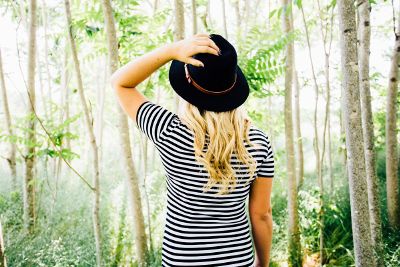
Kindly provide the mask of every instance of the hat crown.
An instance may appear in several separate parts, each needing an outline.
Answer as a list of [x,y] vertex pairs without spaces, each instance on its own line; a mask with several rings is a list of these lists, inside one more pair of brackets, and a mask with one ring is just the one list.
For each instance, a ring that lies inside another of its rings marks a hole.
[[221,55],[217,56],[210,53],[198,53],[192,57],[201,61],[204,65],[204,67],[199,67],[188,64],[188,70],[193,80],[202,87],[208,90],[217,92],[225,90],[230,87],[231,87],[234,82],[237,69],[237,54],[235,49],[223,36],[216,34],[211,34],[210,37],[221,51]]

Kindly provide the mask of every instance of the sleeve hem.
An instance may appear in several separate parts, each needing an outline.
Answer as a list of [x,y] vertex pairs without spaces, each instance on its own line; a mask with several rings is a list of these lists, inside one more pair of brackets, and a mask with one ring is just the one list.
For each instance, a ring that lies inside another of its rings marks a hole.
[[137,110],[135,119],[136,121],[136,125],[138,128],[139,126],[140,128],[138,119],[139,115],[138,117],[140,110],[141,112],[141,108],[145,105],[144,104],[151,101],[147,100],[143,102],[139,105],[139,106]]

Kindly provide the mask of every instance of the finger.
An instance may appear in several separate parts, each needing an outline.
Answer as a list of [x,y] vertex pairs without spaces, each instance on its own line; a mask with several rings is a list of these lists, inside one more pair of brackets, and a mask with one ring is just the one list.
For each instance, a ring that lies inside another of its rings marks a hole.
[[200,61],[190,57],[190,59],[189,57],[186,63],[190,64],[194,66],[201,67],[199,66],[204,67],[204,64]]
[[205,37],[210,38],[210,35],[205,33],[198,33],[194,36],[201,37]]
[[219,55],[218,50],[214,49],[216,48],[212,48],[209,46],[197,46],[196,48],[196,52],[199,53],[209,53],[213,54],[217,56]]
[[219,47],[210,39],[200,39],[196,41],[198,45],[207,46],[207,45],[213,48],[217,51],[220,51]]
[[220,48],[216,45],[214,41],[211,40],[211,47],[215,49],[217,51],[218,51],[219,54],[221,52]]

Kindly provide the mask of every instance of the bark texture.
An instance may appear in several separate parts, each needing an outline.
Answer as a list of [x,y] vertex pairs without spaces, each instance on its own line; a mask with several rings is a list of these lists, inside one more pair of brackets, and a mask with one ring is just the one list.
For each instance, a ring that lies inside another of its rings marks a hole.
[[301,127],[300,114],[300,85],[297,70],[294,70],[294,86],[295,92],[294,90],[295,108],[295,120],[294,118],[295,129],[296,149],[296,181],[298,189],[302,186],[304,179],[304,157],[302,139]]
[[[291,41],[287,44],[286,51],[285,74],[285,96],[284,107],[285,129],[285,140],[288,187],[288,211],[289,215],[288,228],[288,237],[289,245],[288,243],[289,258],[288,260],[289,266],[301,266],[302,259],[300,237],[298,211],[297,188],[294,157],[293,122],[292,113],[292,86],[293,80],[294,46],[293,41]],[[293,30],[292,25],[292,10],[287,10],[289,7],[289,0],[282,0],[281,2],[283,9],[282,14],[282,21],[284,32],[289,35]]]
[[226,20],[226,9],[225,0],[221,0],[222,4],[222,18],[223,22],[224,36],[227,40],[228,38],[227,22]]
[[69,0],[65,0],[65,11],[68,30],[68,37],[70,44],[77,80],[77,85],[82,106],[84,111],[84,115],[86,127],[89,134],[89,141],[92,153],[93,167],[94,198],[93,199],[93,221],[94,233],[96,249],[96,254],[97,266],[102,266],[101,253],[101,242],[100,217],[99,213],[100,207],[100,178],[99,155],[98,149],[94,132],[93,124],[93,120],[88,107],[84,91],[82,78],[76,45],[73,37],[72,30],[72,20],[70,8],[70,4]]
[[400,229],[400,211],[399,190],[398,173],[397,130],[397,112],[398,106],[397,102],[398,92],[398,80],[399,76],[398,72],[398,68],[400,56],[400,19],[398,19],[398,24],[395,36],[395,43],[393,51],[391,66],[389,76],[389,81],[387,95],[386,131],[386,174],[387,196],[387,204],[389,223],[392,228],[398,230]]
[[34,115],[35,111],[35,83],[36,61],[36,48],[37,10],[37,5],[36,0],[30,0],[29,5],[29,10],[28,49],[28,95],[29,99],[28,104],[28,111],[29,119],[27,127],[29,130],[26,137],[29,141],[26,148],[25,163],[24,196],[24,217],[27,230],[31,233],[33,233],[36,219],[35,202],[35,153],[36,153],[34,145],[36,141],[35,134],[35,119]]
[[377,266],[384,266],[384,262],[383,257],[378,256],[383,254],[383,246],[381,221],[379,191],[378,183],[375,166],[374,132],[373,118],[372,114],[371,101],[369,69],[370,43],[370,4],[368,0],[362,0],[357,3],[359,17],[358,24],[359,42],[360,46],[358,51],[359,55],[360,91],[362,116],[362,123],[364,143],[368,195],[369,211],[372,243],[377,261]]
[[363,141],[360,100],[359,83],[358,62],[357,55],[355,9],[352,0],[338,0],[339,23],[341,52],[341,61],[343,76],[343,84],[342,88],[343,94],[343,110],[346,139],[350,200],[351,208],[352,230],[354,246],[355,260],[356,266],[374,266],[373,250],[371,244],[371,240],[369,220],[367,187]]
[[[142,205],[141,193],[139,187],[139,181],[133,161],[133,154],[131,150],[130,134],[127,117],[123,112],[121,107],[117,104],[118,113],[120,138],[123,155],[129,188],[130,203],[132,212],[135,237],[135,248],[139,266],[145,266],[147,254],[147,241]],[[110,0],[102,0],[103,10],[105,20],[109,57],[109,64],[110,74],[114,73],[118,68],[119,64],[118,55],[118,42],[117,40],[115,24],[113,12]]]
[[198,29],[197,22],[197,14],[196,9],[197,9],[196,5],[196,1],[194,0],[191,1],[192,5],[192,17],[193,23],[192,27],[193,35],[195,35],[196,34],[198,30],[197,27]]

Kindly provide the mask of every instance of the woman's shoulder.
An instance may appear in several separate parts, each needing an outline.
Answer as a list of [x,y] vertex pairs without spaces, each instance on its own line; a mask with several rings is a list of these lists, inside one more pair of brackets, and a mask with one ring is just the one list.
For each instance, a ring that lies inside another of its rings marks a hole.
[[255,137],[261,139],[267,143],[269,144],[270,142],[269,134],[253,123],[251,121],[250,125],[249,132],[250,137]]

